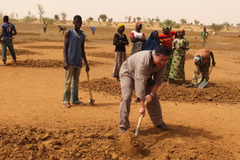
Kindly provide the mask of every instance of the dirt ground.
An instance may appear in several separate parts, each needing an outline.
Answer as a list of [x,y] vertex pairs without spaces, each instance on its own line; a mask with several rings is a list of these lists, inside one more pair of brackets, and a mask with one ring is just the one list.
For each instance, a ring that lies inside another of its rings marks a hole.
[[[116,27],[97,27],[95,36],[91,35],[89,26],[85,25],[82,28],[87,36],[85,47],[87,56],[90,66],[90,81],[93,93],[94,105],[87,104],[86,106],[73,105],[69,110],[61,106],[63,92],[65,71],[62,66],[63,56],[63,35],[58,32],[58,27],[54,25],[49,25],[46,34],[42,33],[41,24],[15,24],[19,34],[15,36],[14,43],[18,61],[17,65],[13,64],[8,51],[8,66],[0,66],[0,80],[1,84],[0,95],[0,160],[21,159],[35,160],[42,159],[56,160],[71,159],[83,159],[90,160],[99,159],[128,160],[132,159],[157,160],[204,160],[234,160],[240,159],[240,129],[239,125],[240,105],[240,55],[240,43],[237,31],[220,32],[214,37],[208,37],[206,46],[213,51],[216,61],[216,65],[211,72],[209,87],[202,90],[195,88],[183,88],[180,79],[170,84],[163,83],[158,92],[162,107],[164,120],[170,127],[170,131],[164,132],[154,127],[147,114],[143,119],[138,137],[134,136],[138,120],[138,114],[139,104],[132,103],[130,117],[131,127],[124,135],[118,135],[119,105],[121,98],[120,84],[111,77],[114,60],[114,47],[112,43],[113,36],[116,31]],[[200,30],[186,29],[186,37],[190,42],[190,49],[187,53],[185,68],[187,82],[190,83],[194,68],[192,60],[193,56],[198,49],[202,48],[200,44]],[[79,95],[82,101],[88,103],[89,97],[87,75],[83,66],[80,77]],[[149,36],[152,30],[146,27],[142,30]],[[125,35],[129,35],[133,27],[126,27]],[[130,55],[131,43],[127,48],[127,55]],[[156,29],[161,33],[160,27]],[[67,26],[68,30],[73,26]]]

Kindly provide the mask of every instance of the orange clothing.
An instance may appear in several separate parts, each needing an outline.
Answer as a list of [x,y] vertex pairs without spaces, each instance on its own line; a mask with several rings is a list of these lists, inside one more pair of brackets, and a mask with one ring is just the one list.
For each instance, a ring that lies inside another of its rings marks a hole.
[[165,35],[164,33],[160,35],[159,36],[159,40],[160,38],[163,42],[163,44],[168,46],[171,51],[172,49],[173,35],[176,35],[176,32],[174,31],[170,31],[168,35]]
[[201,49],[197,51],[195,55],[196,58],[197,55],[201,55],[203,58],[203,64],[205,64],[210,57],[209,50],[207,49]]

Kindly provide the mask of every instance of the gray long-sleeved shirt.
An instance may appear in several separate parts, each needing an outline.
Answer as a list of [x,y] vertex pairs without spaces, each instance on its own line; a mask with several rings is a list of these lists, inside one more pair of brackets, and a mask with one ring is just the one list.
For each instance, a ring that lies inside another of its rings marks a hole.
[[[145,89],[147,81],[148,78],[151,73],[154,73],[154,80],[156,85],[160,86],[163,80],[164,80],[166,69],[166,65],[160,68],[155,65],[153,66],[152,64],[150,52],[152,52],[148,50],[144,50],[136,53],[132,55],[122,64],[119,75],[121,76],[119,77],[125,76],[129,76],[133,78],[135,82],[135,89],[137,98],[140,98],[141,100],[145,100]],[[154,52],[153,50],[152,55],[153,57]]]

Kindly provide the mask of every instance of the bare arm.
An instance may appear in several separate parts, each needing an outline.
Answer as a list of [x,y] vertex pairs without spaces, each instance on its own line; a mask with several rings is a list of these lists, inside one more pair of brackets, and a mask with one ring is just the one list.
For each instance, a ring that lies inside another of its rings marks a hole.
[[209,53],[212,59],[212,65],[215,66],[216,64],[213,53],[212,51],[209,51]]
[[131,42],[140,42],[138,41],[142,42],[146,42],[146,38],[145,37],[139,38],[131,37]]
[[65,35],[64,39],[64,43],[63,58],[64,60],[63,65],[64,69],[66,69],[67,71],[68,67],[68,62],[67,58],[68,52],[68,47],[69,39],[71,31],[69,30]]
[[84,40],[81,45],[82,51],[82,57],[86,65],[86,72],[89,72],[90,68],[89,69],[88,61],[87,61],[84,47],[85,39]]
[[118,40],[120,41],[116,44],[119,45],[128,45],[128,41],[126,41]]
[[139,113],[139,117],[141,115],[145,116],[145,106],[146,108],[144,101],[142,100],[140,100],[140,106]]
[[138,42],[139,40],[139,38],[131,37],[130,36],[131,42]]
[[3,41],[1,40],[3,36],[4,30],[2,28],[0,38],[0,42]]
[[12,36],[17,35],[17,31],[15,27],[13,30],[13,32]]
[[143,37],[139,40],[144,43],[145,41],[146,43],[146,37]]

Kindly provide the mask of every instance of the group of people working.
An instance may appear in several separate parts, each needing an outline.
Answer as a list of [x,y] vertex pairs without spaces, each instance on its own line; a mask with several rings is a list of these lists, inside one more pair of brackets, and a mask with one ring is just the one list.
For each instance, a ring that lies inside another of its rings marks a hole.
[[[171,51],[170,59],[168,61],[166,70],[166,74],[164,79],[169,83],[176,79],[183,79],[183,85],[186,86],[185,75],[184,67],[186,58],[185,59],[186,52],[190,49],[189,45],[189,41],[185,38],[184,39],[185,33],[185,29],[180,29],[176,32],[171,30],[171,26],[162,26],[163,33],[159,35],[158,31],[154,30],[146,40],[145,33],[141,31],[142,27],[141,22],[137,22],[135,28],[130,35],[130,39],[132,43],[131,54],[133,54],[143,50],[154,50],[162,44],[168,46]],[[123,24],[119,24],[118,27],[117,32],[114,36],[113,43],[116,47],[115,48],[115,56],[114,67],[113,71],[112,76],[116,78],[117,81],[119,81],[119,72],[121,65],[126,59],[126,50],[125,45],[129,44],[127,37],[124,33],[125,28]],[[212,52],[207,51],[205,52],[210,52],[206,58],[212,57],[212,61],[214,62],[214,58]],[[202,59],[204,59],[206,55],[202,53]],[[198,63],[195,57],[194,63],[196,64]],[[206,28],[204,28],[204,36],[206,32]],[[193,84],[197,84],[194,81]],[[199,54],[203,52],[199,52]]]
[[[122,97],[120,104],[120,110],[119,133],[123,133],[130,128],[129,115],[133,90],[136,90],[136,103],[140,103],[139,115],[145,115],[146,105],[147,105],[148,112],[154,125],[162,130],[167,131],[168,127],[163,120],[161,106],[156,92],[166,77],[168,79],[177,79],[181,78],[185,82],[184,64],[186,51],[189,49],[189,42],[184,38],[185,32],[182,28],[176,32],[171,31],[171,27],[165,26],[163,28],[163,34],[158,35],[158,31],[154,30],[147,40],[142,30],[142,25],[139,21],[134,29],[131,33],[130,37],[132,43],[131,56],[126,59],[126,50],[125,45],[129,44],[127,37],[124,33],[126,27],[122,24],[118,25],[117,33],[114,36],[113,44],[115,45],[115,63],[113,72],[113,76],[120,82]],[[84,60],[86,67],[86,72],[89,72],[90,68],[86,57],[84,44],[85,42],[86,36],[82,30],[80,29],[82,25],[82,20],[81,16],[77,15],[73,18],[74,27],[66,32],[64,37],[63,66],[66,71],[65,74],[65,81],[62,105],[66,108],[71,108],[70,100],[72,104],[86,105],[85,103],[79,100],[78,91],[79,81],[82,65],[82,60]],[[201,81],[209,79],[208,72],[209,74],[210,56],[212,59],[212,65],[215,66],[215,60],[212,52],[206,49],[200,49],[196,54],[193,60],[196,66],[193,79],[191,85],[198,85]],[[16,63],[16,56],[13,48],[12,37],[17,34],[15,26],[8,22],[8,16],[4,16],[3,20],[2,31],[0,37],[0,42],[2,42],[3,61],[5,66],[6,62],[6,46],[10,49],[13,59]],[[175,34],[175,39],[172,38]]]
[[[171,27],[163,26],[163,33],[159,35],[157,30],[152,31],[151,35],[146,39],[145,34],[141,31],[142,27],[142,23],[137,22],[134,30],[131,32],[130,37],[132,43],[131,56],[126,59],[126,50],[125,45],[129,44],[127,37],[124,33],[126,27],[122,24],[118,25],[117,33],[114,35],[113,44],[115,46],[115,56],[114,67],[112,76],[116,78],[117,81],[120,81],[122,97],[120,104],[120,114],[119,129],[118,133],[123,133],[130,128],[129,116],[130,112],[130,107],[133,90],[136,92],[136,103],[140,102],[139,115],[145,115],[146,103],[147,105],[148,112],[154,126],[164,131],[168,131],[168,127],[163,120],[161,106],[156,92],[164,80],[167,80],[168,84],[171,80],[178,79],[183,79],[183,83],[186,87],[185,80],[185,75],[184,68],[186,51],[189,51],[189,41],[184,37],[185,33],[185,29],[180,29],[176,32],[172,31]],[[210,63],[210,56],[212,59],[212,65],[215,66],[215,60],[212,52],[206,49],[201,49],[196,54],[193,60],[196,66],[194,73],[193,79],[191,84],[186,86],[199,85],[201,81],[210,79],[208,76]]]

